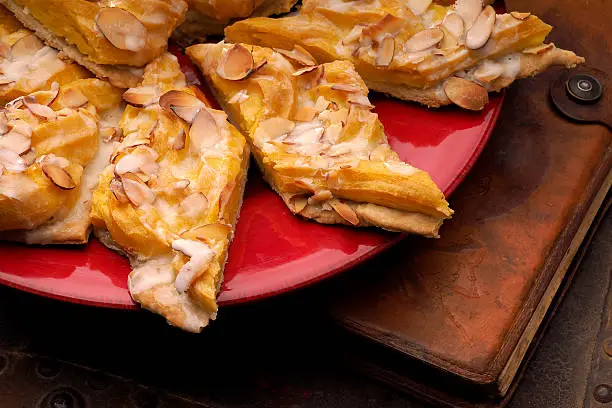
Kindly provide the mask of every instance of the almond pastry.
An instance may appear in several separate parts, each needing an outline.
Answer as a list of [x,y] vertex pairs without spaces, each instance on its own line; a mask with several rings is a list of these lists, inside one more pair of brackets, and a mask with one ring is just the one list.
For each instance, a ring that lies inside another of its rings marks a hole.
[[64,85],[79,79],[89,78],[93,75],[77,64],[60,59],[57,51],[45,45],[30,31],[24,28],[18,20],[4,7],[0,5],[0,104],[3,105],[12,100],[36,91],[50,88],[54,82]]
[[225,113],[211,108],[209,102],[200,99],[201,94],[188,87],[175,57],[165,53],[145,68],[143,82],[122,94],[128,104],[119,125],[121,135],[111,156],[111,164],[102,172],[93,199],[93,218],[96,234],[106,245],[120,251],[129,257],[132,267],[128,283],[131,296],[144,307],[165,317],[172,324],[190,332],[199,332],[217,313],[216,295],[221,284],[224,265],[241,203],[249,159],[249,151],[244,137],[227,122]]
[[102,0],[96,1],[80,0],[0,0],[23,24],[48,44],[62,51],[66,56],[87,68],[101,78],[107,79],[114,85],[125,88],[135,86],[142,76],[142,68],[166,50],[168,39],[176,26],[182,22],[187,9],[187,2],[183,0],[124,0],[114,1]]
[[91,197],[99,172],[105,167],[110,155],[109,144],[101,140],[101,136],[114,129],[121,109],[121,92],[106,82],[93,78],[83,78],[61,86],[55,81],[48,90],[41,90],[17,98],[7,104],[0,112],[0,239],[20,241],[32,244],[79,244],[87,242],[91,225],[90,219]]
[[312,57],[299,49],[290,54],[256,46],[220,43],[195,45],[187,49],[187,53],[201,68],[228,114],[248,138],[254,155],[267,181],[281,197],[292,212],[324,224],[343,224],[351,226],[375,226],[389,230],[414,233],[437,238],[440,225],[453,214],[443,195],[427,173],[402,162],[387,142],[384,130],[367,97],[368,90],[350,62],[340,61],[318,65],[307,65]]
[[190,43],[203,37],[210,35],[218,35],[222,34],[225,27],[233,21],[251,16],[267,16],[285,13],[289,12],[298,0],[253,0],[249,1],[239,0],[226,0],[222,1],[210,0],[189,0],[189,9],[186,16],[185,22],[179,26],[173,37],[182,43]]
[[517,79],[535,75],[554,64],[571,68],[585,61],[571,52],[543,42],[552,28],[530,13],[496,14],[493,8],[481,0],[458,0],[447,7],[430,0],[304,0],[303,5],[297,14],[275,19],[260,17],[240,21],[225,29],[227,40],[291,50],[296,46],[302,47],[320,62],[328,62],[340,59],[351,60],[370,89],[388,94],[401,99],[420,102],[430,107],[437,107],[454,103],[468,110],[481,110],[488,101],[488,92],[501,90]]

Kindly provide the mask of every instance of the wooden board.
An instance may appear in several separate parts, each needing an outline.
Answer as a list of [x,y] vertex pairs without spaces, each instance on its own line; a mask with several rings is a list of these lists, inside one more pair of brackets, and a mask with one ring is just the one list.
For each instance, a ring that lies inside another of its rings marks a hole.
[[[552,107],[548,99],[550,85],[562,72],[554,70],[536,78],[522,81],[509,90],[499,124],[479,162],[451,200],[457,216],[441,230],[442,238],[436,242],[409,237],[398,247],[364,267],[366,273],[356,273],[351,285],[333,305],[331,313],[344,328],[385,348],[386,362],[396,360],[393,365],[409,363],[415,376],[426,377],[440,385],[444,392],[431,398],[458,406],[470,398],[480,403],[502,400],[509,393],[526,354],[565,278],[569,267],[610,187],[612,162],[612,135],[607,127],[573,123],[560,116]],[[549,38],[559,46],[569,48],[586,57],[589,66],[605,70],[608,56],[602,51],[612,40],[612,31],[606,29],[605,16],[612,14],[612,2],[598,2],[598,6],[588,7],[586,0],[547,0],[536,3],[516,0],[507,2],[508,9],[533,12],[556,27]],[[457,395],[456,399],[443,397],[449,393]],[[612,89],[612,84],[605,84],[603,88]]]

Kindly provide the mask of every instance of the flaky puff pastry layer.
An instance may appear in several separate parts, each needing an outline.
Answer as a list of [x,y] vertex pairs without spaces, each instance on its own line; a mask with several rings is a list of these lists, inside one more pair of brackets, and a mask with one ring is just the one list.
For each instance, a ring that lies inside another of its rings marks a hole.
[[109,130],[102,119],[121,105],[121,92],[109,84],[97,79],[80,79],[60,87],[55,82],[49,90],[38,91],[11,101],[0,113],[0,239],[23,241],[28,243],[49,244],[83,243],[87,241],[91,224],[89,216],[91,193],[96,184],[98,172],[103,168],[107,159],[103,154],[101,135]]
[[416,101],[431,107],[454,103],[466,109],[481,110],[488,101],[487,92],[500,90],[519,78],[535,75],[553,65],[572,67],[585,61],[573,53],[543,42],[552,28],[530,13],[496,14],[491,6],[484,7],[483,0],[457,0],[454,5],[444,6],[431,1],[381,0],[304,0],[299,13],[279,19],[253,18],[237,22],[225,30],[227,40],[292,50],[295,44],[307,49],[319,62],[328,62],[340,59],[350,60],[370,88],[405,100]]
[[218,35],[222,34],[225,27],[233,21],[252,16],[267,16],[289,12],[298,0],[254,0],[250,1],[238,0],[214,1],[216,0],[190,0],[185,22],[179,26],[173,37],[183,43],[188,43],[208,35]]
[[59,58],[58,52],[50,47],[46,46],[30,31],[24,28],[22,24],[4,7],[0,5],[0,104],[4,105],[14,99],[39,90],[49,89],[55,81],[60,85],[66,85],[78,79],[85,79],[93,75],[77,64]]
[[221,284],[224,265],[241,203],[248,165],[249,150],[244,137],[228,123],[224,112],[212,109],[198,89],[187,87],[176,57],[165,53],[147,67],[140,85],[125,92],[123,98],[129,103],[119,125],[122,135],[111,157],[111,164],[102,172],[93,200],[93,218],[97,234],[105,244],[127,255],[133,265],[128,284],[132,297],[144,307],[165,317],[172,324],[190,332],[199,332],[217,313],[216,295]]
[[315,65],[311,56],[304,52],[280,53],[271,49],[248,45],[219,43],[195,45],[187,49],[187,53],[203,71],[232,120],[247,136],[256,159],[266,179],[282,198],[292,212],[322,223],[358,226],[375,226],[394,231],[403,231],[437,238],[440,225],[453,214],[442,193],[427,174],[401,161],[388,144],[383,128],[367,97],[368,90],[350,62],[344,61]]

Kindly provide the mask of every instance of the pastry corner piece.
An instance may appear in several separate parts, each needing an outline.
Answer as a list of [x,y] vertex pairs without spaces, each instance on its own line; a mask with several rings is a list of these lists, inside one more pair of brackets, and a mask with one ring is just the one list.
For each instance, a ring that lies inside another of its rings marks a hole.
[[382,2],[365,0],[305,0],[298,13],[280,19],[252,18],[237,22],[224,30],[229,41],[292,50],[296,44],[308,51],[320,62],[329,62],[338,59],[351,60],[370,89],[405,100],[418,102],[430,107],[454,104],[469,110],[482,110],[488,101],[488,92],[499,91],[518,79],[535,75],[555,65],[571,68],[584,62],[584,58],[544,41],[552,27],[527,11],[497,14],[487,0],[458,0],[454,2],[440,2],[428,0],[391,0]]
[[47,44],[61,51],[65,56],[87,68],[100,78],[107,79],[115,86],[125,88],[136,85],[142,77],[142,68],[166,50],[168,39],[175,27],[183,21],[187,8],[187,2],[183,0],[153,0],[110,2],[79,0],[0,0],[1,4],[11,11],[21,23],[31,30]]
[[222,44],[198,44],[187,49],[187,53],[201,69],[231,119],[247,136],[256,160],[268,182],[293,213],[326,224],[343,224],[351,226],[374,226],[389,230],[413,233],[436,238],[442,222],[453,214],[443,195],[427,173],[402,162],[387,142],[383,127],[367,97],[368,90],[350,62],[340,61],[317,65],[313,57],[303,50],[285,51],[240,44]]
[[176,57],[166,52],[146,67],[143,79],[138,86],[127,90],[122,96],[128,105],[119,124],[121,138],[117,140],[109,164],[99,177],[98,187],[94,193],[92,215],[94,230],[103,243],[127,256],[132,264],[128,285],[132,298],[146,308],[165,317],[169,323],[191,332],[200,332],[217,314],[216,296],[221,284],[224,265],[241,204],[248,164],[249,150],[244,137],[227,122],[225,113],[210,108],[199,90],[187,86]]

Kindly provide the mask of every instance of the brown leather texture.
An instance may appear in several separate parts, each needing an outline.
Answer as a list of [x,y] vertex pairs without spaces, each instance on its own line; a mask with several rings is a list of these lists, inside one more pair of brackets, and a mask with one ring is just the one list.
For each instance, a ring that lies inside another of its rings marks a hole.
[[[349,294],[340,298],[334,308],[334,315],[344,326],[365,337],[476,384],[496,384],[502,372],[559,265],[591,202],[600,190],[611,169],[612,136],[609,129],[600,125],[577,124],[562,117],[549,102],[549,86],[563,72],[552,70],[535,78],[518,82],[507,91],[504,109],[489,143],[472,172],[450,200],[457,215],[441,229],[442,238],[436,241],[408,238],[366,274],[355,280]],[[585,57],[588,66],[606,71],[612,64],[609,52],[612,41],[609,18],[612,14],[612,2],[604,0],[508,0],[506,5],[509,10],[531,11],[555,27],[549,39],[561,47],[573,50]]]

